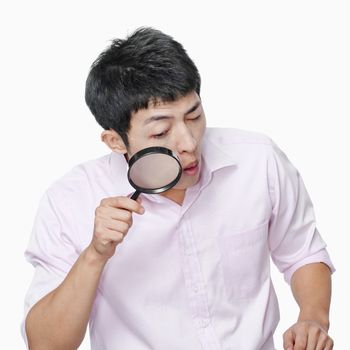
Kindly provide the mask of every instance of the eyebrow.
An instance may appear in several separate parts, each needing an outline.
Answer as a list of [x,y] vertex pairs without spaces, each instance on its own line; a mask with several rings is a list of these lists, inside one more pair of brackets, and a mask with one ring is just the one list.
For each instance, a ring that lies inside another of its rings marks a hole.
[[[169,119],[173,118],[172,116],[164,115],[156,115],[158,116],[153,116],[149,118],[144,121],[144,125],[146,125],[154,121],[164,120],[165,119]],[[184,113],[185,116],[192,113],[193,112],[201,105],[201,101],[197,101],[191,108]]]

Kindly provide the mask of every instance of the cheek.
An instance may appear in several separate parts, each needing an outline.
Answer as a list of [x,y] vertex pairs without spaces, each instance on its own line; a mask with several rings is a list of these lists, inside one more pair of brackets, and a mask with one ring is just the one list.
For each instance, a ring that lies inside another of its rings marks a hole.
[[194,136],[199,143],[200,143],[204,135],[206,127],[206,123],[205,120],[200,124],[202,125],[198,125],[193,132],[194,134]]
[[128,154],[130,154],[132,155],[143,149],[149,147],[154,146],[157,144],[153,141],[157,141],[145,136],[138,136],[138,138],[134,137],[136,138],[131,139],[129,143]]

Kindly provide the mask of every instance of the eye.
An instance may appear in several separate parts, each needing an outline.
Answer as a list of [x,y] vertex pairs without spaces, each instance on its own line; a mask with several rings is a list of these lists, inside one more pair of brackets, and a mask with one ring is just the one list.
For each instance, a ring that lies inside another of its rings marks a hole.
[[168,130],[165,131],[161,133],[157,134],[156,134],[152,136],[153,138],[158,139],[164,137],[168,132]]
[[191,119],[187,119],[191,121],[195,121],[199,119],[200,119],[201,115],[201,114],[196,117]]

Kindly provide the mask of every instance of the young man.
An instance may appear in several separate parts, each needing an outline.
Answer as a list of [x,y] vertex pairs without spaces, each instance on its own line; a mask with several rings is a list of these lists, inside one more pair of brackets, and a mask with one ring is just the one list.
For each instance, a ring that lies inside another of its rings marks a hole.
[[[267,136],[237,129],[206,129],[205,115],[200,96],[200,76],[194,64],[180,44],[161,32],[150,28],[141,28],[124,40],[117,39],[93,64],[86,85],[86,101],[92,113],[103,128],[102,139],[113,152],[104,157],[79,165],[53,184],[44,195],[39,208],[26,257],[35,267],[36,272],[26,298],[26,318],[23,324],[23,334],[31,349],[75,349],[79,347],[89,322],[92,349],[100,350],[189,349],[213,349],[274,350],[273,335],[279,319],[277,299],[270,279],[269,262],[270,255],[290,285],[300,308],[299,318],[284,334],[284,349],[333,349],[332,340],[328,335],[332,264],[316,227],[312,204],[299,174],[283,153]],[[133,190],[127,180],[128,160],[135,152],[150,146],[165,146],[177,154],[183,168],[181,179],[175,187],[161,194],[141,194],[137,202],[129,198]]]

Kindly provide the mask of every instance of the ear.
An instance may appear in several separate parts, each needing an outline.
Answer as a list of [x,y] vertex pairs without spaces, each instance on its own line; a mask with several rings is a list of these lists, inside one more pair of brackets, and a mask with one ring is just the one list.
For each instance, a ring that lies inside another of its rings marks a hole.
[[123,154],[127,154],[127,149],[121,137],[117,132],[112,129],[108,129],[110,130],[104,130],[101,134],[101,140],[113,151],[117,153]]

